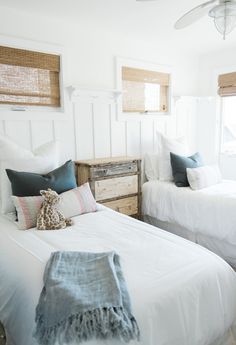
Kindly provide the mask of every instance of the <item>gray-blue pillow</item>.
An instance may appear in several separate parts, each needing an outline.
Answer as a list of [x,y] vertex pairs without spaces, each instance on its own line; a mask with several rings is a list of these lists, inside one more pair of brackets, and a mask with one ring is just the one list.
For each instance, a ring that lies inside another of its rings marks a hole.
[[189,186],[189,182],[188,182],[186,169],[189,168],[195,168],[199,167],[203,165],[202,159],[199,153],[198,152],[193,155],[189,157],[180,156],[170,152],[170,157],[172,169],[172,172],[174,180],[176,186],[181,187],[185,187]]
[[13,195],[21,197],[28,196],[35,196],[40,195],[40,190],[45,190],[50,188],[60,194],[61,193],[66,191],[77,187],[75,175],[74,163],[70,160],[60,167],[52,171],[47,174],[41,174],[25,172],[20,172],[9,169],[6,169],[6,172],[11,183]]

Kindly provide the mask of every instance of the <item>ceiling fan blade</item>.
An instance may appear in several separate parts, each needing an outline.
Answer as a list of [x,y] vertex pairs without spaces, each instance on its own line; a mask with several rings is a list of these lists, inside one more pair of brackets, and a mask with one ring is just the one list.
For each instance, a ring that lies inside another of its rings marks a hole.
[[181,29],[186,27],[197,21],[206,14],[207,14],[213,3],[214,3],[219,0],[211,0],[198,6],[188,12],[179,19],[175,24],[175,29]]

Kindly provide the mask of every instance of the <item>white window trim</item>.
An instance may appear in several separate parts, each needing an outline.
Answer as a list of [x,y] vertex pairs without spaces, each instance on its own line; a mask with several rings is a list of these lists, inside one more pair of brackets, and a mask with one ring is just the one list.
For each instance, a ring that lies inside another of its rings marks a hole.
[[145,119],[156,119],[159,115],[159,117],[163,116],[165,117],[171,115],[172,109],[171,99],[172,91],[172,69],[170,66],[160,65],[153,63],[142,61],[125,58],[120,57],[116,57],[116,89],[122,91],[122,67],[124,66],[134,68],[144,69],[159,72],[166,73],[170,74],[170,81],[168,99],[168,112],[149,112],[142,114],[135,112],[131,114],[123,111],[122,106],[122,94],[120,98],[119,96],[117,107],[117,119],[125,121],[130,120],[136,120],[134,121]]
[[218,68],[214,70],[214,75],[213,79],[214,84],[212,84],[216,86],[215,92],[215,96],[217,101],[217,125],[216,123],[217,129],[216,134],[218,137],[216,142],[218,142],[218,146],[217,148],[219,160],[220,163],[221,157],[222,156],[235,156],[235,154],[231,154],[223,151],[222,149],[223,137],[223,99],[218,94],[218,77],[219,75],[234,72],[236,71],[236,64],[233,65],[225,66],[223,66]]
[[48,43],[23,39],[10,36],[6,36],[0,35],[0,45],[21,49],[36,51],[45,53],[54,54],[60,55],[60,96],[61,106],[58,108],[38,106],[13,105],[9,104],[0,104],[0,120],[15,118],[17,112],[21,119],[32,119],[32,114],[36,120],[38,116],[48,119],[56,119],[64,116],[68,107],[68,97],[64,87],[65,73],[65,60],[64,47],[62,46]]

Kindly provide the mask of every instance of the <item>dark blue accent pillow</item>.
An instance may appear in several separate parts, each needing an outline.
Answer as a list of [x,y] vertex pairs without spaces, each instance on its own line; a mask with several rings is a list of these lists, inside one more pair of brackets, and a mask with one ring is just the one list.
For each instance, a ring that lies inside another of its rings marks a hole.
[[199,167],[203,165],[202,159],[199,153],[195,153],[195,154],[189,157],[180,156],[170,152],[170,157],[172,169],[172,172],[174,180],[176,186],[181,187],[185,187],[189,186],[189,183],[187,177],[187,173],[186,169],[189,168],[195,168]]
[[52,171],[47,174],[41,174],[25,172],[20,172],[8,169],[5,170],[11,183],[13,195],[21,197],[28,196],[35,196],[40,195],[40,190],[45,190],[50,188],[60,194],[61,193],[66,191],[77,187],[75,173],[74,163],[70,160],[60,167]]

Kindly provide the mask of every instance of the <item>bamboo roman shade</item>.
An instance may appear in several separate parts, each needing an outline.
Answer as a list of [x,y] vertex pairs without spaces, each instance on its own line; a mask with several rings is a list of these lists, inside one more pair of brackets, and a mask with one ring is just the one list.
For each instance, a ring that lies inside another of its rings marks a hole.
[[218,94],[222,97],[232,96],[236,96],[236,72],[232,72],[234,73],[230,73],[219,75],[218,80],[218,85],[219,89],[218,90]]
[[170,80],[170,75],[166,73],[128,67],[122,67],[122,76],[123,98],[123,112],[168,112],[168,95]]
[[0,104],[6,104],[29,105],[59,107],[60,105],[60,56],[56,55],[1,46],[0,47]]

